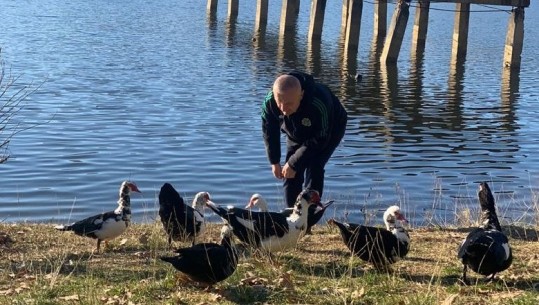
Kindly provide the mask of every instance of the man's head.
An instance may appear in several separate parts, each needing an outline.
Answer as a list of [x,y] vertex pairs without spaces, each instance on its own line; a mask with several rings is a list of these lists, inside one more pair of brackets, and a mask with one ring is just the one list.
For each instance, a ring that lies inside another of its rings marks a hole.
[[276,103],[278,107],[284,115],[289,116],[296,112],[298,108],[303,97],[303,92],[300,81],[295,77],[291,75],[280,75],[275,81],[273,85],[273,92]]

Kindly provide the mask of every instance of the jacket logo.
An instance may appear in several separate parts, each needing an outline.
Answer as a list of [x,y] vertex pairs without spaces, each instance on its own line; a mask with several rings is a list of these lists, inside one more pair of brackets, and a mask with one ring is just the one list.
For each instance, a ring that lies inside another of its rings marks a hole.
[[311,125],[311,122],[309,118],[303,118],[301,122],[302,125],[308,127],[312,126]]

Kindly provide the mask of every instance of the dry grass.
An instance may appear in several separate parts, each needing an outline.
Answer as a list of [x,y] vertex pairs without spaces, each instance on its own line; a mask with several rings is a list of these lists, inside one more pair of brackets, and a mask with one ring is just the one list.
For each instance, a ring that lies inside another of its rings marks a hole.
[[[456,256],[456,249],[468,231],[463,229],[433,229],[423,228],[411,230],[412,248],[407,258],[395,264],[391,273],[381,273],[362,261],[350,256],[336,229],[325,226],[315,227],[312,234],[303,238],[296,249],[270,257],[245,250],[235,275],[206,291],[177,280],[177,272],[169,265],[156,258],[170,253],[160,224],[133,224],[124,236],[115,240],[101,254],[94,254],[95,241],[77,236],[69,232],[59,232],[45,224],[2,224],[0,228],[12,241],[0,235],[0,304],[393,304],[539,304],[539,266],[537,230],[510,227],[511,239],[515,258],[512,267],[500,275],[498,280],[492,283],[484,283],[482,277],[469,273],[475,285],[464,287],[459,284],[462,267]],[[204,238],[209,241],[218,237],[219,225],[212,225]]]

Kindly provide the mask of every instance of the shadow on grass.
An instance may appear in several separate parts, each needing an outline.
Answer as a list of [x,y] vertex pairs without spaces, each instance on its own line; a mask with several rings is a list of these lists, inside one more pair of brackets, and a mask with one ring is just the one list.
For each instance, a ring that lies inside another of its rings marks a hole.
[[[467,276],[470,283],[469,287],[476,286],[482,286],[492,288],[498,287],[501,290],[506,290],[508,287],[527,291],[538,292],[538,286],[534,287],[534,282],[530,280],[503,280],[496,277],[493,281],[489,281],[487,277]],[[439,285],[448,287],[454,285],[466,287],[461,280],[461,274],[457,274],[440,276],[434,276],[426,274],[420,275],[400,274],[399,276],[407,281],[411,281],[422,284],[426,284],[435,283]]]
[[365,271],[349,264],[336,261],[331,261],[324,263],[318,264],[314,264],[307,261],[306,262],[302,261],[298,258],[293,257],[288,259],[285,263],[287,267],[301,274],[321,277],[332,278],[336,278],[341,277],[345,275],[351,277],[360,277],[364,275]]
[[262,285],[255,285],[251,286],[245,285],[239,285],[235,286],[230,286],[220,292],[221,296],[231,302],[239,304],[267,303],[269,297],[273,292],[271,289]]
[[409,256],[407,256],[401,260],[405,261],[420,262],[424,262],[428,263],[433,262],[437,262],[437,260],[429,258],[419,257]]
[[[513,239],[527,241],[539,241],[539,233],[537,229],[533,228],[527,228],[519,226],[510,225],[502,226],[503,232],[509,237]],[[471,227],[467,228],[448,228],[440,229],[443,231],[462,233],[468,233],[475,229],[475,227]]]

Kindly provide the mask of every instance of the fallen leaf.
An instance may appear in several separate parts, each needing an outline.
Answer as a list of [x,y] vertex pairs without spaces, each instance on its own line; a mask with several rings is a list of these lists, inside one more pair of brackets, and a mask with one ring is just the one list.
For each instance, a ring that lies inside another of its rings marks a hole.
[[79,300],[79,296],[77,295],[72,295],[70,296],[60,297],[57,299],[64,300]]
[[0,291],[0,295],[9,295],[13,294],[14,290],[12,289],[8,289],[6,290],[2,290]]
[[459,295],[457,294],[452,294],[448,296],[441,304],[442,305],[449,305],[453,304],[453,303],[457,297]]
[[359,290],[355,290],[351,295],[352,299],[358,299],[362,298],[365,294],[364,286],[363,288],[362,286]]
[[125,245],[127,243],[128,239],[125,238],[121,240],[120,243],[121,246]]

